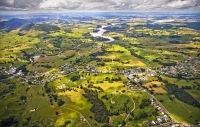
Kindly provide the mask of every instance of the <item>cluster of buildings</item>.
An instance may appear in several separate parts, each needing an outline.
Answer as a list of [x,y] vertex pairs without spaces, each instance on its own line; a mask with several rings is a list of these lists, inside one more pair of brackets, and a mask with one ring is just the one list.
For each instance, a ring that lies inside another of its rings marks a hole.
[[13,65],[9,66],[9,68],[5,70],[5,73],[12,76],[13,77],[17,77],[25,75],[24,74],[23,75],[22,70],[18,70],[18,72],[16,67],[12,67],[12,66]]
[[158,115],[156,119],[149,122],[148,123],[149,126],[153,126],[164,125],[170,124],[172,122],[170,118],[166,112],[165,113],[165,109],[162,108],[154,99],[155,98],[150,98],[151,103],[156,110],[159,111],[159,115],[160,113],[159,117]]
[[22,72],[22,70],[17,69],[19,68],[13,67],[11,66],[13,65],[9,66],[9,67],[4,69],[4,70],[1,71],[5,72],[8,76],[9,74],[10,78],[18,77],[18,78],[21,82],[23,84],[31,84],[38,85],[46,83],[47,81],[49,82],[54,80],[58,78],[58,74],[55,72],[50,72],[52,73],[46,72],[48,73],[36,72],[28,73],[26,74]]
[[61,74],[68,74],[79,70],[79,68],[72,65],[73,64],[67,63],[61,66],[60,67],[59,69]]
[[85,68],[86,70],[86,71],[95,73],[98,72],[95,66],[85,66],[84,70]]
[[127,87],[131,90],[143,90],[136,84],[134,84],[129,81],[126,85],[127,85]]
[[139,68],[131,68],[133,69],[128,69],[127,71],[126,68],[123,72],[125,76],[126,77],[133,81],[137,83],[142,81],[146,81],[148,76],[149,77],[155,76],[156,72],[155,70],[149,69],[142,70]]
[[[21,70],[19,70],[15,67],[11,66],[5,69],[4,70],[5,73],[12,76],[13,77],[17,76],[21,78],[22,84],[34,84],[36,85],[43,84],[48,81],[49,82],[54,80],[58,78],[59,77],[58,73],[64,74],[68,74],[81,70],[86,70],[87,72],[96,73],[119,73],[124,74],[124,76],[131,80],[126,84],[130,90],[144,90],[139,84],[139,82],[147,81],[147,77],[152,77],[156,75],[156,73],[162,74],[165,75],[177,77],[179,73],[180,74],[184,77],[195,77],[195,76],[200,74],[200,70],[199,70],[195,67],[200,64],[200,60],[195,59],[191,58],[189,58],[173,66],[164,66],[160,68],[150,68],[146,69],[138,68],[134,68],[121,70],[111,71],[103,71],[97,70],[95,66],[91,66],[79,67],[75,66],[70,63],[67,63],[61,66],[58,71],[43,73],[35,72],[28,74],[24,75]],[[169,115],[168,115],[163,107],[158,104],[154,98],[151,98],[150,101],[153,106],[159,113],[155,120],[150,121],[146,124],[149,126],[164,126],[169,125],[172,127],[190,127],[190,125],[184,124],[173,124],[173,122]],[[59,88],[59,89],[63,89],[67,87],[63,83]]]
[[159,74],[166,75],[171,77],[186,78],[195,78],[200,76],[200,69],[197,68],[198,65],[200,65],[200,60],[193,58],[189,58],[185,60],[179,63],[178,63],[174,66],[164,66],[160,68],[157,69],[157,71]]
[[[147,69],[143,70],[139,68],[134,68],[132,69],[126,70],[125,69],[124,74],[128,79],[132,80],[131,81],[127,83],[127,87],[128,86],[130,90],[145,90],[137,83],[139,82],[147,80],[147,75],[148,77],[155,76],[156,72],[155,70],[151,69]],[[158,104],[154,98],[150,98],[151,103],[158,112],[159,112],[158,115],[155,120],[150,121],[148,122],[147,123],[148,126],[160,126],[167,125],[172,123],[172,120],[171,119],[165,111],[165,109],[164,109]],[[136,83],[131,83],[134,82]]]
[[21,79],[21,83],[24,84],[31,84],[35,85],[46,84],[44,83],[52,81],[58,78],[58,75],[55,73],[48,73],[48,72],[46,73],[32,72],[32,74],[28,74],[22,78]]

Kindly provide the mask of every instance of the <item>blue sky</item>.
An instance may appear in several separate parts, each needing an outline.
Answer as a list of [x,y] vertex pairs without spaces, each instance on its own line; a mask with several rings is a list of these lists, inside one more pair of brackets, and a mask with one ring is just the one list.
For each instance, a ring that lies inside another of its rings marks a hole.
[[50,11],[48,10],[57,11],[75,11],[79,10],[92,11],[121,11],[119,10],[128,11],[162,11],[183,10],[193,10],[200,11],[200,0],[0,0],[0,10],[3,11]]

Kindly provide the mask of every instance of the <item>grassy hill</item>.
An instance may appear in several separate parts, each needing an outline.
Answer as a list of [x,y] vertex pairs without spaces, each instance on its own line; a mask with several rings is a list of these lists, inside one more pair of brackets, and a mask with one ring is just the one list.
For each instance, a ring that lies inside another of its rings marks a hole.
[[[183,95],[198,104],[200,97],[199,91],[200,87],[199,70],[199,52],[200,46],[199,39],[200,35],[199,32],[191,28],[197,24],[192,23],[187,26],[185,22],[168,23],[148,24],[147,22],[155,23],[154,19],[133,19],[138,22],[127,22],[123,21],[119,18],[110,18],[102,21],[95,18],[89,22],[85,22],[76,20],[50,20],[46,23],[42,23],[42,19],[33,23],[23,19],[12,19],[8,21],[0,22],[0,102],[1,106],[0,111],[0,126],[53,126],[57,127],[70,126],[85,127],[92,126],[113,126],[138,127],[140,126],[145,127],[149,125],[154,121],[158,122],[153,126],[159,126],[158,117],[163,119],[163,123],[172,121],[169,115],[173,117],[175,121],[188,123],[194,125],[199,118],[199,106],[194,107],[188,100],[182,99]],[[102,26],[100,25],[110,25],[107,30],[103,35],[116,39],[110,43],[106,42],[100,38],[99,40],[90,36],[94,28]],[[155,106],[160,106],[165,112],[168,118],[164,120],[164,114]],[[168,83],[175,86],[172,91],[169,87]],[[111,25],[114,21],[118,25]]]

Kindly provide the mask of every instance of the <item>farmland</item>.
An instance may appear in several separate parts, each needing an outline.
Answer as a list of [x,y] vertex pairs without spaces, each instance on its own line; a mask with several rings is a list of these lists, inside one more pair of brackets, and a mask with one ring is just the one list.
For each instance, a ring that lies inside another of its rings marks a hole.
[[[11,19],[6,21],[6,24],[11,24],[0,29],[0,101],[1,106],[0,111],[0,125],[5,126],[52,126],[59,127],[70,126],[74,127],[113,126],[137,127],[142,126],[159,126],[177,124],[185,124],[196,125],[198,120],[200,120],[200,96],[199,92],[200,88],[200,70],[199,66],[200,62],[199,56],[200,46],[200,31],[190,26],[190,23],[198,22],[198,18],[191,18],[185,17],[189,22],[184,21],[177,13],[178,18],[176,22],[170,22],[158,23],[160,16],[149,19],[146,17],[140,17],[132,18],[129,14],[124,12],[124,20],[121,20],[116,13],[107,14],[103,19],[93,14],[86,19],[79,17],[77,12],[75,16],[68,19],[61,16],[59,21],[57,17],[49,21],[41,16],[38,17],[44,20],[35,21],[23,19],[13,19],[25,23],[15,28]],[[168,14],[168,18],[175,18],[172,14]],[[96,36],[92,36],[91,33],[95,33]]]

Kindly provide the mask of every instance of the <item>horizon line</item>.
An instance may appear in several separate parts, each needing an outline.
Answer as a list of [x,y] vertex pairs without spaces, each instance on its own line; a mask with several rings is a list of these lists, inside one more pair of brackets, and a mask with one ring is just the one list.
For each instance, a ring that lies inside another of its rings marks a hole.
[[27,14],[34,13],[32,14],[41,13],[52,13],[50,14],[57,13],[63,13],[80,12],[78,13],[82,12],[85,13],[83,12],[96,13],[101,13],[108,12],[112,13],[117,12],[127,12],[131,13],[129,12],[137,13],[135,12],[148,13],[200,13],[200,10],[37,10],[39,11],[31,10],[28,11],[26,10],[15,11],[11,10],[0,10],[0,15],[13,14]]

